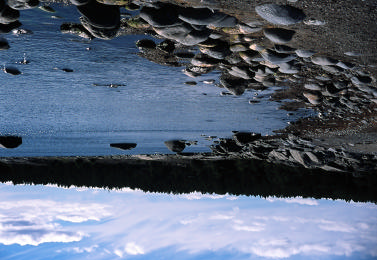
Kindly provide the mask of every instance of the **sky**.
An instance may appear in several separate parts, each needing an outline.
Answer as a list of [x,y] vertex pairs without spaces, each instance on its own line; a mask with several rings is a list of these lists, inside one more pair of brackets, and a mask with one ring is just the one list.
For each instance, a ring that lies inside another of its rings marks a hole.
[[75,187],[67,189],[51,186],[12,185],[8,183],[0,185],[0,259],[166,259],[174,257],[181,259],[368,259],[377,259],[377,205],[370,203],[360,203],[302,198],[264,198],[194,193],[178,195],[149,193],[127,189],[117,190],[84,189]]

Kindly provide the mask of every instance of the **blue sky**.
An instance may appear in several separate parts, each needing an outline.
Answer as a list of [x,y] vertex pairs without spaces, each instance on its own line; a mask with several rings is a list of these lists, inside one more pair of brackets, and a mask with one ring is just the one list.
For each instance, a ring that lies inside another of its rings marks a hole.
[[307,259],[377,259],[377,208],[376,204],[296,198],[265,198],[224,196],[198,193],[178,195],[144,193],[127,189],[115,191],[75,188],[65,189],[56,187],[32,186],[17,186],[2,184],[0,188],[1,199],[0,206],[0,259],[169,259],[173,257],[181,259],[299,259],[303,257]]

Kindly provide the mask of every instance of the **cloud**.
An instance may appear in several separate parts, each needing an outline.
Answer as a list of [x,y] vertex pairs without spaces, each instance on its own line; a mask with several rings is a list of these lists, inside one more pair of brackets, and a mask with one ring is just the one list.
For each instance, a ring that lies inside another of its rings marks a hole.
[[288,203],[296,203],[302,205],[317,206],[318,204],[318,203],[315,199],[311,199],[299,197],[289,198],[281,198],[271,197],[267,197],[266,200],[270,202],[280,201]]

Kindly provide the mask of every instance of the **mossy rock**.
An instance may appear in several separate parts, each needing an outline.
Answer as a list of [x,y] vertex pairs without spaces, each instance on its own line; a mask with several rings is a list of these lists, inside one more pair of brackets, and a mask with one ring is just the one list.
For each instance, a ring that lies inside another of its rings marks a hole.
[[134,17],[127,20],[127,24],[131,27],[138,29],[145,29],[150,27],[150,25],[145,21],[141,18],[139,17]]
[[116,5],[121,6],[128,5],[130,2],[130,0],[97,0],[97,2],[108,5]]

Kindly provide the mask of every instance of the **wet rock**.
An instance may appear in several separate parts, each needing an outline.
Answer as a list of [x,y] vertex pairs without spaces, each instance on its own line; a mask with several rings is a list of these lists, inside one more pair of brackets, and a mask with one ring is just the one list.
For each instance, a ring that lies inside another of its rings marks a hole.
[[362,54],[357,52],[351,51],[349,52],[345,52],[344,54],[348,56],[355,57],[361,56]]
[[283,63],[279,64],[279,70],[281,73],[290,74],[294,74],[300,72],[300,67],[296,65],[292,60],[291,62]]
[[325,66],[330,65],[335,65],[339,62],[337,60],[329,57],[321,56],[316,56],[311,58],[312,63],[316,64],[317,65]]
[[201,25],[207,25],[215,23],[222,20],[223,19],[227,16],[226,14],[215,11],[213,11],[207,8],[182,8],[178,16],[179,18],[180,19],[190,24]]
[[231,45],[229,49],[230,49],[231,52],[238,52],[245,51],[249,50],[249,46],[250,45],[246,44],[238,43],[240,44],[235,44]]
[[255,75],[247,68],[249,67],[232,66],[230,70],[227,72],[233,76],[238,77],[245,79],[253,79],[251,78]]
[[274,43],[283,44],[287,43],[292,40],[293,36],[295,33],[295,31],[286,29],[278,28],[268,28],[263,30],[264,35],[272,42]]
[[337,75],[341,73],[342,71],[343,73],[343,69],[340,68],[332,65],[325,65],[327,66],[322,66],[322,68],[323,70],[332,74]]
[[147,39],[141,39],[136,42],[136,46],[140,49],[152,49],[156,48],[156,44],[153,40]]
[[367,85],[371,83],[372,83],[372,78],[368,76],[355,76],[351,78],[351,82],[355,85]]
[[214,22],[213,22],[208,26],[211,26],[216,28],[233,27],[237,25],[237,19],[234,17],[227,15],[222,19],[218,21]]
[[309,50],[299,50],[301,49],[295,51],[295,53],[296,53],[298,57],[307,58],[308,58],[315,54],[316,52]]
[[100,3],[102,3],[108,5],[124,6],[128,4],[131,1],[129,0],[95,0],[98,1]]
[[60,29],[62,33],[66,33],[74,35],[81,37],[85,39],[89,39],[90,40],[94,38],[94,37],[82,24],[68,23],[63,23],[60,27]]
[[89,3],[89,2],[93,0],[69,0],[73,5],[78,6],[84,5]]
[[346,70],[353,69],[355,66],[355,64],[348,62],[344,62],[340,61],[335,65],[341,68]]
[[195,54],[191,52],[176,52],[178,53],[174,53],[174,54],[177,58],[184,59],[191,59],[195,57]]
[[305,19],[305,15],[302,10],[296,8],[289,5],[266,4],[262,5],[260,5],[255,7],[256,13],[264,19],[273,24],[282,25],[289,25],[301,22]]
[[17,21],[9,23],[10,24],[4,24],[0,23],[0,34],[4,34],[8,33],[17,28],[21,26],[22,25],[17,19]]
[[3,148],[12,149],[17,147],[21,145],[22,143],[22,138],[18,136],[0,136],[0,147]]
[[214,32],[210,32],[212,33],[209,35],[209,38],[214,39],[219,39],[223,37],[223,35],[219,33]]
[[295,51],[295,49],[291,47],[284,45],[274,45],[274,50],[279,53],[294,53]]
[[195,81],[188,81],[183,84],[194,86],[197,85],[197,82]]
[[233,137],[234,139],[239,146],[242,146],[252,142],[261,138],[261,134],[260,133],[246,132],[238,132],[233,135]]
[[273,64],[278,65],[289,62],[297,58],[296,57],[296,56],[292,54],[278,53],[274,51],[267,49],[264,50],[260,52],[260,53],[265,60]]
[[171,140],[169,141],[165,141],[164,143],[165,145],[170,151],[178,153],[182,152],[185,149],[186,145],[185,141],[181,140]]
[[201,54],[197,55],[191,60],[192,65],[200,67],[212,67],[218,64],[218,60],[205,55],[199,55]]
[[135,143],[112,143],[111,142],[110,147],[117,148],[121,150],[130,150],[136,147],[138,145]]
[[148,23],[140,17],[138,15],[137,17],[133,17],[129,19],[126,21],[127,25],[133,28],[140,29],[145,29],[150,27],[150,24]]
[[240,23],[242,24],[238,24],[238,26],[240,30],[241,33],[246,34],[250,34],[258,32],[262,30],[262,28],[260,27],[254,27],[244,24]]
[[87,31],[89,31],[91,35],[97,38],[105,40],[110,40],[116,37],[118,33],[119,29],[119,27],[111,28],[105,28],[97,27],[90,23],[86,17],[84,16],[79,18],[81,23]]
[[1,9],[0,16],[0,24],[9,24],[15,22],[19,19],[20,15],[20,12],[17,10],[13,9],[7,5],[6,4],[2,10]]
[[199,31],[195,30],[188,24],[180,24],[182,25],[159,28],[154,28],[155,31],[162,36],[163,36],[169,39],[174,40],[184,45],[188,46],[192,46],[198,44],[207,40],[211,32],[210,30],[205,30]]
[[228,45],[224,43],[225,44],[220,44],[216,46],[211,48],[207,48],[201,47],[199,48],[201,52],[213,58],[221,60],[224,59],[231,53]]
[[323,88],[319,85],[315,83],[308,83],[310,84],[305,84],[304,87],[306,89],[314,91],[321,91],[322,89]]
[[21,73],[22,72],[17,69],[18,68],[12,67],[4,67],[3,71],[8,74],[15,75],[20,75]]
[[178,18],[178,8],[176,6],[168,4],[162,4],[161,3],[160,8],[156,8],[148,7],[144,6],[140,11],[140,17],[146,21],[151,25],[154,27],[164,27],[175,26],[183,24],[183,21]]
[[321,99],[320,95],[310,92],[304,92],[303,94],[311,104],[316,105],[320,104]]
[[[77,10],[85,17],[85,21],[90,24],[92,28],[95,28],[99,30],[104,29],[111,29],[109,30],[119,29],[120,25],[120,11],[118,6],[112,6],[99,3],[95,1],[90,1],[88,4],[77,6]],[[84,25],[83,23],[84,27],[87,27]]]
[[44,6],[39,6],[39,9],[45,12],[51,13],[55,13],[56,12],[51,6],[47,5],[42,5]]
[[163,51],[168,53],[172,53],[175,49],[175,45],[173,41],[169,40],[165,40],[163,41],[156,46],[156,48]]
[[238,53],[239,55],[246,63],[251,64],[255,64],[255,62],[254,62],[256,58],[261,57],[259,53],[259,52],[253,50],[249,50],[247,51],[243,51]]
[[12,9],[19,10],[23,10],[30,9],[38,7],[39,3],[39,0],[8,0],[8,4]]
[[10,48],[8,41],[6,39],[2,37],[0,37],[0,50],[6,50]]
[[16,28],[18,29],[14,29],[10,32],[12,32],[12,34],[19,35],[30,35],[34,33],[30,30],[22,28]]
[[241,79],[234,79],[224,78],[220,78],[220,81],[221,85],[231,93],[236,96],[240,96],[241,95],[245,92],[246,86],[245,81]]

